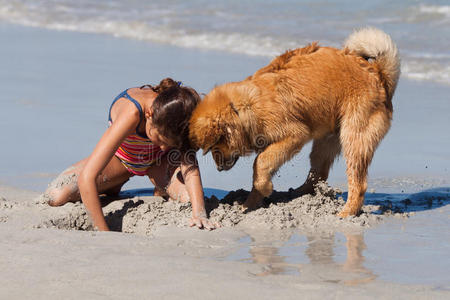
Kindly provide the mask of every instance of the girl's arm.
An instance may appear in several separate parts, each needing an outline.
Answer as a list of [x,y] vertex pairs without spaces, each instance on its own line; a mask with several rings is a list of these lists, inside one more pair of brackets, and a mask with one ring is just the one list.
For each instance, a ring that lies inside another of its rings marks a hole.
[[104,218],[99,198],[96,180],[101,171],[105,168],[124,139],[134,131],[139,121],[139,113],[137,110],[128,112],[121,113],[103,135],[90,156],[89,157],[85,166],[81,172],[78,179],[78,185],[82,200],[87,210],[93,221],[94,225],[98,230],[105,231],[109,230]]
[[189,152],[182,156],[181,167],[181,171],[185,184],[186,188],[188,192],[192,207],[192,217],[190,226],[196,226],[200,228],[205,228],[209,230],[213,229],[220,226],[218,224],[214,224],[208,220],[205,208],[204,201],[204,197],[203,190],[200,173],[197,160],[194,152]]

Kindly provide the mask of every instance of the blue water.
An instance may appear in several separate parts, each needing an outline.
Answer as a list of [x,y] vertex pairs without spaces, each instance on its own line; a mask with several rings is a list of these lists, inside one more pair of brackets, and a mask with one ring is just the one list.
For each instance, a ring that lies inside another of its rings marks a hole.
[[127,1],[113,0],[108,1],[72,0],[0,0],[0,20],[18,24],[60,30],[99,33],[136,40],[141,40],[190,48],[214,50],[257,56],[271,57],[289,48],[295,48],[317,40],[325,45],[340,46],[353,29],[363,26],[377,26],[391,35],[398,45],[403,59],[403,75],[409,78],[450,84],[450,6],[447,0],[412,1],[408,0],[391,1],[387,0],[368,1],[364,2],[353,0],[316,1],[308,0],[295,1],[289,0],[273,1],[233,0],[210,1],[200,0],[186,1],[178,0],[161,2],[140,0]]
[[[1,85],[0,108],[0,183],[42,191],[55,175],[69,165],[89,155],[107,125],[107,110],[113,98],[126,87],[158,82],[163,77],[171,76],[205,93],[218,84],[242,79],[269,62],[272,57],[287,48],[301,46],[316,39],[325,45],[339,46],[355,26],[374,25],[387,31],[398,44],[402,57],[402,75],[394,100],[394,120],[390,131],[377,150],[370,169],[367,203],[390,205],[419,214],[410,220],[384,224],[376,229],[351,235],[338,233],[320,236],[295,233],[287,237],[273,236],[273,240],[260,241],[250,235],[241,241],[242,248],[226,259],[240,260],[267,265],[266,272],[257,275],[282,274],[312,274],[301,270],[312,267],[317,280],[347,284],[365,283],[377,279],[407,283],[433,284],[437,288],[448,289],[449,212],[450,162],[449,77],[450,71],[450,21],[448,1],[288,1],[176,1],[152,2],[143,0],[123,1],[96,1],[80,0],[48,1],[0,0],[0,79]],[[230,190],[251,187],[253,157],[239,160],[233,169],[225,173],[218,173],[210,156],[199,157],[205,195],[222,197]],[[308,159],[309,145],[276,174],[273,180],[276,189],[283,190],[300,185],[305,179],[309,166]],[[151,186],[147,178],[133,178],[125,188],[128,194],[152,194]],[[345,183],[345,165],[341,159],[333,168],[329,180],[333,184]]]
[[[417,192],[428,188],[450,186],[450,123],[449,119],[450,19],[448,1],[372,1],[365,3],[354,1],[179,1],[153,2],[140,0],[130,1],[88,1],[0,0],[0,37],[3,42],[0,48],[0,81],[2,85],[0,119],[0,134],[6,146],[0,147],[0,183],[42,191],[54,176],[71,164],[89,155],[106,127],[107,110],[113,98],[125,88],[158,81],[170,75],[205,94],[217,84],[243,79],[269,62],[272,57],[288,48],[302,46],[317,39],[324,45],[339,46],[355,26],[374,25],[387,31],[399,46],[402,58],[402,75],[394,99],[394,120],[390,131],[377,150],[370,169],[369,190],[400,193]],[[251,187],[253,156],[240,159],[233,169],[225,173],[218,173],[209,155],[199,158],[205,187],[227,190]],[[273,179],[275,188],[282,191],[302,184],[309,168],[308,158],[310,146],[308,144],[293,160],[283,166]],[[346,189],[345,162],[341,159],[334,165],[329,182]],[[125,187],[130,188],[149,187],[148,178],[135,178]]]

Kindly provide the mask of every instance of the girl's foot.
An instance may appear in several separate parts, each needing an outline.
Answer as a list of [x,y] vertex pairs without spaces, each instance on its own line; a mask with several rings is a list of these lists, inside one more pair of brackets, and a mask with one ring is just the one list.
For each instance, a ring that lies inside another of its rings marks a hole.
[[43,198],[47,201],[48,205],[55,207],[64,205],[68,202],[72,202],[74,203],[78,201],[80,201],[80,196],[78,191],[73,192],[70,188],[63,188],[65,189],[55,190],[57,189],[48,190],[43,194]]

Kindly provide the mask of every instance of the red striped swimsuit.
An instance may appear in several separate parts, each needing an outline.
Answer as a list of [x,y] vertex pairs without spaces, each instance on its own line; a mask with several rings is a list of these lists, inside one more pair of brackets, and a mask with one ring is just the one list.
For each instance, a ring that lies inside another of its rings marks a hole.
[[[140,135],[136,127],[136,133],[128,136],[124,140],[115,153],[115,156],[118,157],[121,162],[130,173],[141,176],[147,175],[148,169],[160,159],[166,152],[161,150],[160,146],[155,146],[147,136]],[[121,98],[125,98],[133,102],[140,112],[140,120],[138,127],[144,116],[142,108],[138,101],[137,101],[128,94],[127,89],[114,99],[109,110],[109,125],[112,125],[111,114],[111,109],[115,102]]]

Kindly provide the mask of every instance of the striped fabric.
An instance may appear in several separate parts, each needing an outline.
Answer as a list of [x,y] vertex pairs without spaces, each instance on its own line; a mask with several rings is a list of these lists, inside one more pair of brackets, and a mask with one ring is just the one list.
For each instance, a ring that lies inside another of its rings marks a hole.
[[120,160],[123,165],[132,173],[136,175],[141,176],[147,175],[147,169],[151,166],[161,158],[165,153],[165,152],[161,150],[159,146],[153,145],[150,139],[142,137],[136,134],[132,134],[125,139],[119,147],[115,154]]

